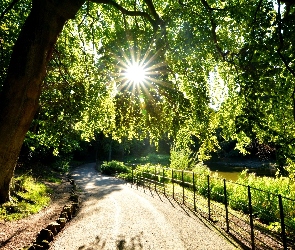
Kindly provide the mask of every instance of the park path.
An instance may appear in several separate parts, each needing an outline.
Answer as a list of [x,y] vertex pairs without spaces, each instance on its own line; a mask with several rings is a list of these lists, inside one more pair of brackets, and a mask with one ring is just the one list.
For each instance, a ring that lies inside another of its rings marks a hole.
[[210,227],[200,219],[175,203],[156,193],[134,186],[116,178],[102,175],[95,170],[95,163],[92,164],[86,164],[73,171],[72,175],[81,191],[81,197],[82,203],[78,213],[55,238],[51,245],[50,250],[57,250],[94,250],[103,249],[107,250],[124,249],[128,250],[151,249],[178,250],[189,249],[193,250],[200,249],[220,249],[224,250],[237,248],[215,230]]

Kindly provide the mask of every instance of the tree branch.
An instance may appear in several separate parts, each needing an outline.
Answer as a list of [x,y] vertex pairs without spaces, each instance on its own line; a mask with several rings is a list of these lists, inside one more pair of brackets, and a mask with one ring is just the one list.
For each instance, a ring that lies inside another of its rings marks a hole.
[[209,17],[212,29],[211,29],[213,41],[218,52],[222,57],[224,61],[225,59],[229,52],[223,52],[220,46],[219,46],[216,32],[216,28],[217,26],[213,18],[213,11],[217,9],[213,8],[211,8],[206,0],[201,0],[202,3],[205,8],[208,12],[209,13]]
[[150,0],[144,0],[144,1],[147,5],[149,10],[154,18],[157,20],[161,19],[160,18],[157,12],[156,11],[152,1]]
[[13,0],[6,9],[2,12],[0,16],[0,20],[4,18],[4,17],[14,6],[19,0]]
[[154,27],[155,23],[155,19],[154,21],[149,14],[145,12],[139,11],[131,11],[126,9],[120,5],[116,2],[112,0],[89,0],[92,2],[106,4],[110,5],[114,7],[118,10],[123,14],[131,16],[140,16],[146,18]]
[[207,10],[211,11],[215,11],[216,10],[217,11],[224,10],[226,9],[213,8],[210,6],[209,5],[207,1],[205,0],[201,0],[202,3]]
[[254,23],[256,23],[257,16],[258,12],[259,11],[262,4],[262,0],[259,0],[259,2],[257,6],[256,10],[254,14],[254,18],[252,24],[253,28],[252,30],[254,33]]

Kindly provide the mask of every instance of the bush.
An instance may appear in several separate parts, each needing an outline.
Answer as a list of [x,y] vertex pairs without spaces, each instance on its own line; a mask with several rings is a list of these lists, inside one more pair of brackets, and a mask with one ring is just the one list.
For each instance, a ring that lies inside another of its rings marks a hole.
[[115,175],[121,173],[129,173],[131,170],[126,166],[125,166],[123,162],[115,161],[111,161],[109,162],[103,162],[103,164],[101,166],[101,172],[104,174],[111,175]]
[[147,164],[149,163],[154,164],[169,165],[169,161],[170,157],[169,155],[159,154],[151,153],[146,156],[143,156],[139,158],[130,157],[129,156],[127,161],[128,163],[143,164]]
[[[260,219],[264,223],[269,224],[276,221],[280,219],[279,209],[278,194],[285,196],[293,200],[295,199],[295,188],[293,183],[288,178],[284,177],[275,178],[265,177],[258,177],[254,174],[248,174],[247,171],[243,171],[239,177],[236,184],[232,183],[228,183],[229,200],[229,204],[232,208],[236,210],[240,210],[246,213],[250,212],[249,211],[248,206],[249,206],[248,195],[248,191],[247,186],[249,185],[251,188],[251,193],[253,213],[255,217]],[[283,199],[284,212],[287,219],[289,216],[294,219],[294,209],[292,208],[294,205],[294,201]]]
[[70,163],[72,159],[72,157],[66,157],[58,156],[53,164],[53,169],[54,169],[62,173],[65,173],[69,171],[70,167]]
[[171,150],[170,163],[170,168],[175,169],[184,170],[190,170],[193,163],[193,161],[190,154],[185,150],[177,150],[173,149]]
[[192,171],[195,173],[195,184],[197,192],[202,195],[206,197],[208,196],[208,175],[210,175],[210,171],[209,168],[201,164],[199,164],[195,166]]

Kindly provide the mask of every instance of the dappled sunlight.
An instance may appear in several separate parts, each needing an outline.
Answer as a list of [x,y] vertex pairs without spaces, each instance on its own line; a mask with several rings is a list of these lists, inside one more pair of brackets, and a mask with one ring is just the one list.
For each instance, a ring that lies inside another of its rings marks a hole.
[[[143,233],[142,232],[132,237],[127,237],[123,235],[119,235],[118,238],[117,240],[116,238],[116,249],[120,250],[129,249],[139,249],[137,250],[143,249],[142,236]],[[100,236],[98,236],[89,244],[80,246],[78,249],[79,250],[86,250],[95,249],[97,250],[108,249],[106,246],[106,241],[100,238]]]
[[96,200],[101,199],[105,196],[113,192],[120,191],[122,188],[123,181],[119,180],[114,177],[108,176],[103,175],[96,170],[96,163],[91,163],[82,166],[84,167],[79,167],[72,172],[72,177],[75,179],[79,189],[81,190],[81,195],[83,202],[90,200]]
[[[206,240],[209,236],[214,241],[218,236],[212,234],[212,231],[180,209],[181,213],[174,211],[171,205],[172,201],[169,201],[157,193],[150,196],[143,193],[139,190],[140,188],[113,177],[100,174],[95,169],[95,163],[86,168],[82,167],[76,169],[76,173],[81,173],[75,177],[78,186],[81,190],[81,205],[78,213],[69,226],[53,244],[52,249],[58,250],[61,246],[65,246],[65,249],[81,249],[79,250],[101,249],[186,249],[186,243],[195,247],[192,249],[198,249],[199,244],[206,247],[209,244]],[[233,249],[227,244],[221,241],[222,249]],[[190,234],[195,235],[198,233],[204,235],[197,239],[189,237]],[[173,208],[179,208],[175,204]],[[151,190],[146,193],[152,194]]]
[[86,184],[85,189],[91,189],[96,188],[96,186],[94,182],[90,182]]

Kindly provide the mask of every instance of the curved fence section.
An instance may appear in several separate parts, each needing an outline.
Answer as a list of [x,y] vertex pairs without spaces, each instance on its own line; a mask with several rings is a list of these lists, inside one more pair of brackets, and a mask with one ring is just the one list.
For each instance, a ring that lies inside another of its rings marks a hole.
[[246,249],[295,249],[295,200],[277,193],[273,193],[238,182],[234,182],[205,174],[199,174],[191,171],[179,170],[157,167],[146,167],[140,171],[134,166],[130,166],[133,177],[128,179],[134,184],[139,185],[173,197],[173,199],[205,217],[217,226],[223,229],[237,241]]

